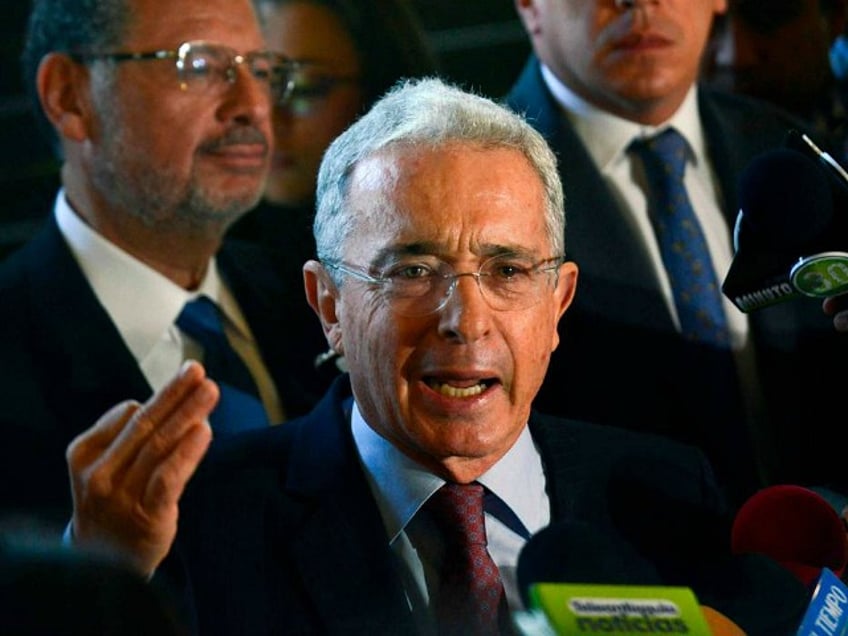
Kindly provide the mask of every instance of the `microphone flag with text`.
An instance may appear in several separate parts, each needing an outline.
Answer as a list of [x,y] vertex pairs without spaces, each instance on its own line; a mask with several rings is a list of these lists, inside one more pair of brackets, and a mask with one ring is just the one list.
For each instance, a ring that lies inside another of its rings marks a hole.
[[518,613],[513,617],[517,628],[525,636],[545,634],[555,635],[653,633],[709,635],[715,634],[692,589],[677,585],[665,585],[655,567],[627,542],[612,533],[585,523],[567,522],[550,525],[536,533],[523,548],[517,565],[517,580],[527,611]]
[[823,568],[822,572],[814,589],[810,603],[797,632],[797,636],[845,636],[848,632],[848,588],[843,581],[827,568]]
[[527,609],[514,615],[516,627],[524,636],[598,634],[673,633],[735,636],[763,634],[786,635],[794,632],[809,601],[808,590],[786,570],[764,555],[732,555],[722,547],[714,548],[702,542],[714,529],[686,544],[682,535],[692,528],[687,518],[677,527],[666,526],[664,517],[648,542],[643,534],[655,506],[643,506],[645,516],[634,524],[636,530],[613,531],[587,522],[560,522],[551,525],[532,536],[520,554],[516,573],[518,586]]
[[787,134],[784,147],[760,154],[748,165],[739,182],[740,207],[734,229],[733,240],[735,253],[722,287],[723,292],[742,312],[749,312],[781,302],[802,297],[823,298],[848,291],[848,174],[828,153],[824,152],[807,136],[793,130]]

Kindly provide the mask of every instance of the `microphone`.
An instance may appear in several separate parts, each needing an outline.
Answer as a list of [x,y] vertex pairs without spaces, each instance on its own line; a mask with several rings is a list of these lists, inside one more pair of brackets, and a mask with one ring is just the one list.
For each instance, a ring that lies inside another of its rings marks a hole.
[[552,524],[537,533],[526,543],[519,556],[516,577],[525,605],[531,611],[518,613],[513,617],[520,632],[528,635],[546,633],[569,635],[584,633],[706,633],[733,636],[744,633],[734,622],[716,610],[701,608],[692,590],[687,587],[666,585],[653,565],[626,541],[609,531],[580,522]]
[[563,522],[549,525],[533,535],[521,549],[516,570],[517,583],[525,605],[530,605],[530,588],[537,582],[570,582],[631,585],[662,585],[663,581],[654,565],[640,554],[632,545],[610,531],[580,522]]
[[[653,545],[643,546],[633,540],[624,533],[582,522],[555,523],[535,534],[525,545],[519,556],[516,573],[518,585],[528,611],[515,614],[517,628],[527,634],[551,633],[572,635],[583,633],[707,633],[737,636],[746,633],[785,633],[780,629],[798,624],[809,597],[805,588],[781,567],[760,555],[746,555],[724,559],[699,553],[700,546],[690,546],[690,555],[682,554],[682,546],[670,546],[670,556],[656,558],[666,526],[662,518],[654,531]],[[686,560],[669,571],[667,561]],[[648,517],[653,507],[647,506],[644,511]],[[688,567],[689,575],[681,574]]]
[[848,629],[848,588],[829,568],[824,568],[815,588],[808,608],[797,631],[798,636],[829,636],[844,635]]
[[722,287],[723,293],[744,313],[800,297],[824,298],[848,291],[848,175],[831,156],[820,149],[805,135],[790,130],[783,148],[760,154],[748,166],[739,181],[740,210],[737,216],[733,238],[735,253]]
[[[674,602],[684,607],[706,606],[722,614],[749,634],[785,634],[790,627],[794,631],[808,606],[811,593],[796,577],[769,557],[761,554],[735,554],[731,549],[731,530],[734,519],[719,500],[712,503],[698,501],[698,492],[678,485],[677,472],[660,461],[644,462],[623,461],[617,465],[602,491],[603,507],[596,512],[603,523],[585,522],[555,523],[531,537],[518,557],[516,579],[527,607],[543,613],[539,598],[530,598],[530,587],[538,587],[552,594],[561,589],[570,594],[579,585],[634,586],[638,588],[677,592]],[[567,602],[553,598],[548,604],[561,608],[567,607]],[[544,583],[557,584],[552,590],[540,587]],[[585,594],[595,593],[595,588],[590,588]]]
[[809,489],[794,485],[777,485],[760,490],[752,496],[739,508],[731,529],[731,548],[735,554],[758,553],[769,556],[795,575],[809,589],[819,578],[824,568],[831,570],[837,577],[842,577],[848,564],[848,536],[844,522],[834,508],[819,494]]
[[812,592],[809,604],[802,618],[797,634],[833,636],[846,633],[848,626],[848,587],[840,580],[848,563],[848,533],[841,517],[825,498],[814,491],[797,485],[776,485],[761,490],[753,495],[740,507],[734,520],[731,532],[731,547],[736,555],[755,553],[766,555],[780,564]]

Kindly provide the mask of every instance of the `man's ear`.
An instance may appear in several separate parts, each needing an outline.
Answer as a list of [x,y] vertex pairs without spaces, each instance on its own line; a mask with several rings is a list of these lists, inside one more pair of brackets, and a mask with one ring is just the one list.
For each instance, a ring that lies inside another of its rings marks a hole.
[[[572,261],[567,261],[562,264],[558,275],[554,306],[555,316],[555,324],[556,326],[572,302],[576,292],[578,275],[579,271],[576,263]],[[552,335],[552,351],[556,349],[559,343],[559,331],[555,328]]]
[[79,142],[89,137],[91,112],[89,94],[90,83],[88,69],[83,65],[74,61],[66,54],[53,52],[47,55],[40,62],[36,78],[36,86],[41,106],[45,115],[55,128],[59,137]]
[[304,264],[303,269],[304,284],[307,301],[319,318],[326,338],[331,349],[340,355],[344,356],[344,350],[341,326],[337,315],[338,297],[338,289],[322,264],[314,260],[309,260]]

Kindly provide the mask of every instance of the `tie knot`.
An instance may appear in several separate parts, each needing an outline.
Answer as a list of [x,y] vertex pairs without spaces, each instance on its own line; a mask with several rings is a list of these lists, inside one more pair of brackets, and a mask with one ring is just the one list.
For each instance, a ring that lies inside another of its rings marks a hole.
[[648,174],[652,175],[658,169],[679,179],[683,176],[686,164],[686,155],[687,143],[684,137],[674,128],[669,128],[658,135],[645,139],[634,140],[629,148],[638,155],[642,161]]
[[188,334],[202,342],[206,342],[209,336],[220,336],[223,332],[223,324],[220,309],[211,299],[205,296],[200,296],[186,303],[176,321],[177,326]]
[[473,544],[486,545],[483,499],[484,487],[477,482],[469,484],[446,483],[428,499],[427,504],[437,522],[448,541],[466,545]]

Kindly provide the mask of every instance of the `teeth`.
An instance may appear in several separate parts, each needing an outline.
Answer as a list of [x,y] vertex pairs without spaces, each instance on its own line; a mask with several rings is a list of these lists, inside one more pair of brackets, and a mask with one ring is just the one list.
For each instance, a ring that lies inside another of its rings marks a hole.
[[443,395],[451,397],[469,397],[478,395],[484,391],[486,387],[485,384],[481,383],[468,387],[461,388],[452,386],[448,384],[442,384],[433,382],[431,385],[433,389]]

